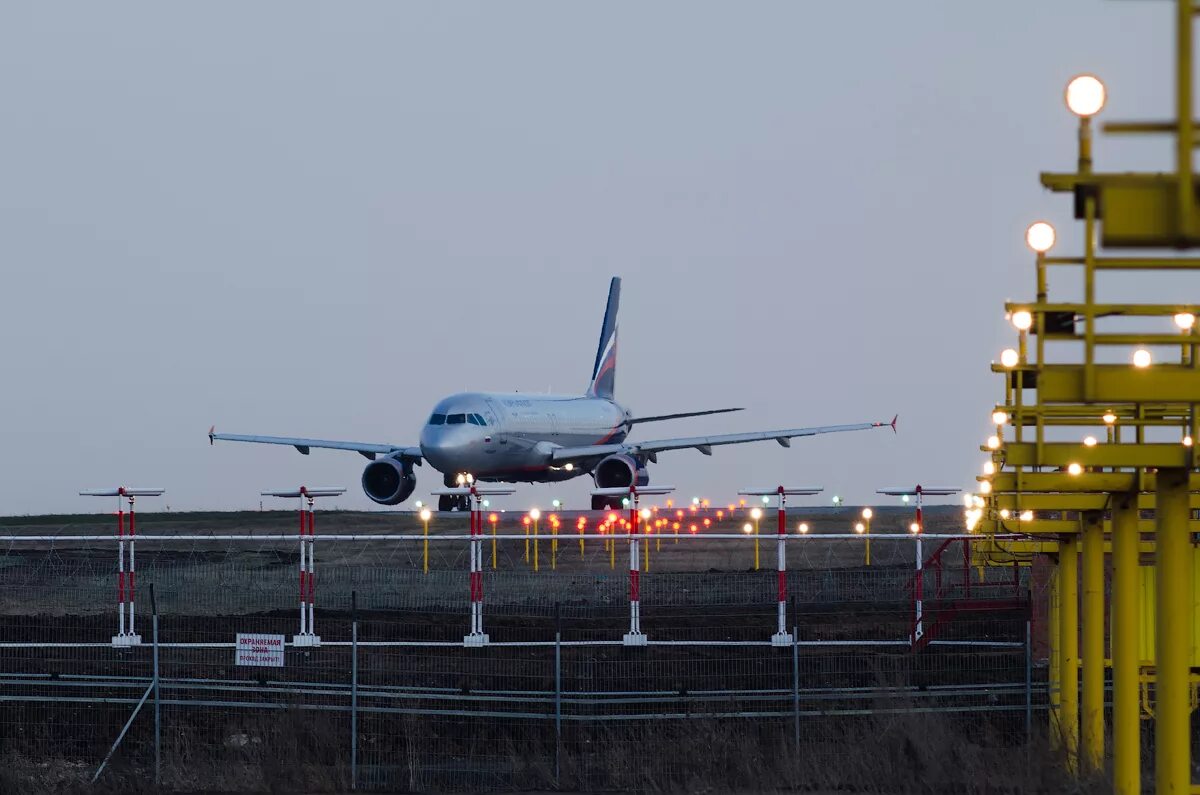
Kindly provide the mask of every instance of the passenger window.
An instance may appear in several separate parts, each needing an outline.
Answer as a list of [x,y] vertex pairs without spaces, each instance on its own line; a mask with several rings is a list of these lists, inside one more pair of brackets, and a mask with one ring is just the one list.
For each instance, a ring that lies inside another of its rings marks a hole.
[[446,415],[437,413],[434,413],[430,418],[429,425],[436,426],[445,424],[446,420]]
[[466,418],[465,414],[452,414],[447,416],[447,424],[466,424]]

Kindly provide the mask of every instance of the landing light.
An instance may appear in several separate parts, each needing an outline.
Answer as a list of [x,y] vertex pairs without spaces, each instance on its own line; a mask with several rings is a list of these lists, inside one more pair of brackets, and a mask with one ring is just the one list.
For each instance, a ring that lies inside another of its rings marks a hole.
[[862,534],[865,530],[865,525],[861,522],[857,522],[854,527],[856,533]]
[[1007,368],[1014,368],[1019,362],[1019,356],[1016,350],[1009,348],[1002,351],[1000,357],[1001,364]]
[[983,466],[983,475],[988,476],[994,475],[995,471],[995,466],[994,462],[990,461],[986,461]]
[[431,518],[432,514],[428,507],[421,510],[419,515],[421,520],[424,522],[428,522]]
[[1144,348],[1140,348],[1133,353],[1132,362],[1135,367],[1142,368],[1148,368],[1152,362],[1152,357],[1149,351]]
[[1032,325],[1032,314],[1027,310],[1018,310],[1012,313],[1011,321],[1015,328],[1021,331],[1028,331]]
[[867,507],[862,510],[862,517],[866,520],[870,520],[873,516],[873,512],[871,508]]
[[1195,324],[1196,318],[1194,314],[1190,313],[1179,313],[1174,315],[1173,319],[1178,328],[1185,331],[1190,330]]
[[1011,515],[1009,509],[1002,509],[1000,512],[1000,517],[1005,520],[1009,519]]
[[762,518],[762,510],[756,507],[750,511],[750,517],[756,521]]
[[1025,237],[1027,245],[1034,251],[1038,253],[1045,253],[1053,247],[1056,241],[1056,232],[1052,225],[1043,221],[1039,221],[1032,224],[1027,228]]
[[742,529],[745,534],[750,534],[753,530],[753,526],[749,523],[745,523]]
[[530,510],[529,515],[532,520],[536,521],[540,519],[541,513],[539,509],[535,507]]
[[990,481],[981,481],[979,487],[979,491],[983,494],[987,494],[991,493],[992,489],[992,485]]
[[1073,462],[1068,465],[1067,470],[1068,474],[1073,476],[1077,476],[1081,474],[1083,470],[1081,465],[1077,462]]
[[1193,439],[1191,435],[1186,435],[1182,440],[1182,444],[1189,447],[1193,445]]
[[1092,447],[1096,446],[1098,442],[1095,436],[1088,435],[1083,440],[1084,446],[1088,447]]
[[1001,445],[1000,439],[998,435],[992,435],[987,438],[986,445],[989,449],[994,450],[998,449]]
[[1021,513],[1019,519],[1024,522],[1032,521],[1034,517],[1033,510],[1026,510]]
[[918,534],[921,529],[920,524],[914,521],[910,524],[909,528],[910,532],[914,534]]
[[1112,425],[1116,422],[1117,418],[1115,414],[1110,411],[1101,416],[1104,423],[1108,425]]
[[807,533],[809,529],[809,525],[805,522],[801,522],[798,527],[798,531],[803,534]]
[[1106,100],[1106,89],[1102,81],[1093,74],[1082,74],[1070,79],[1065,91],[1065,100],[1069,109],[1078,116],[1085,118],[1093,116],[1104,107]]
[[993,411],[992,418],[992,422],[996,425],[1003,425],[1008,421],[1008,416],[1006,412],[1001,410]]
[[574,467],[573,463],[569,463],[565,464],[564,469],[569,472],[573,471]]

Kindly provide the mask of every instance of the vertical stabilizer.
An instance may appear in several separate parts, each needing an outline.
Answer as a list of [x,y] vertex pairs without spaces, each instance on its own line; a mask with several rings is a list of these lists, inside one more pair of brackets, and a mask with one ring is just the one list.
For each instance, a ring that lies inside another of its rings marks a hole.
[[619,277],[613,277],[610,284],[608,299],[591,380],[587,392],[590,396],[612,399],[614,395],[617,352],[617,316],[621,281]]

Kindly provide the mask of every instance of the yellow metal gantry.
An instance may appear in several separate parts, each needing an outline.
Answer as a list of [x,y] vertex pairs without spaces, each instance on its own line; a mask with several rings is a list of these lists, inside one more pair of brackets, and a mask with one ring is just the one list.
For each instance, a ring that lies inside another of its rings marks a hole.
[[[1051,737],[1072,770],[1088,775],[1104,770],[1106,729],[1104,695],[1106,658],[1112,661],[1113,786],[1118,793],[1141,793],[1140,722],[1143,712],[1154,715],[1155,789],[1160,793],[1191,793],[1192,668],[1200,664],[1196,647],[1197,510],[1200,506],[1200,412],[1200,340],[1196,327],[1200,300],[1175,303],[1098,302],[1097,281],[1107,273],[1132,271],[1165,279],[1200,271],[1200,259],[1179,252],[1200,246],[1200,213],[1192,154],[1197,145],[1192,83],[1195,0],[1176,0],[1175,119],[1165,122],[1113,122],[1102,127],[1106,134],[1166,134],[1174,137],[1174,169],[1158,173],[1102,172],[1093,169],[1092,117],[1105,106],[1105,86],[1093,75],[1079,75],[1067,86],[1066,103],[1079,118],[1079,152],[1074,172],[1041,174],[1041,183],[1051,191],[1070,193],[1084,234],[1082,256],[1048,256],[1056,238],[1052,227],[1040,222],[1030,227],[1026,240],[1035,252],[1036,300],[1005,305],[1019,338],[992,368],[1004,378],[1003,401],[992,408],[996,432],[982,448],[990,457],[980,482],[977,558],[1019,560],[1040,552],[1058,558],[1051,584]],[[1081,267],[1083,301],[1051,301],[1048,272]],[[1107,656],[1104,600],[1106,556],[1113,568]],[[1108,250],[1161,249],[1160,255],[1113,256]],[[1143,682],[1154,681],[1153,703],[1142,707]],[[989,535],[1026,533],[1028,541],[1000,540]],[[1140,566],[1143,552],[1153,555],[1153,569]],[[1153,582],[1153,599],[1143,598],[1147,582]],[[1154,637],[1152,655],[1142,641]]]

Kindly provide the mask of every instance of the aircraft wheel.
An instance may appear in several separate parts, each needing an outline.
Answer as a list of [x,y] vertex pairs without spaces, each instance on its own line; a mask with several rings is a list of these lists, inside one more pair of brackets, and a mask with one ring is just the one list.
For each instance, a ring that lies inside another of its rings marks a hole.
[[451,495],[441,495],[438,499],[438,511],[449,511],[453,509],[456,498]]

